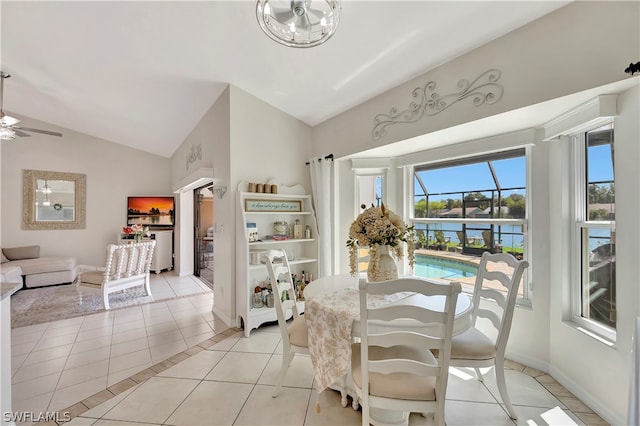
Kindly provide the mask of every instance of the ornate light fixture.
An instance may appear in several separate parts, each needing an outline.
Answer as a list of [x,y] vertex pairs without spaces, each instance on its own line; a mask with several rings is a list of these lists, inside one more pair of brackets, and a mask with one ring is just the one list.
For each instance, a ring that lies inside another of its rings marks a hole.
[[339,24],[341,12],[341,0],[257,0],[256,15],[261,28],[271,39],[288,47],[313,47],[323,43],[333,36]]

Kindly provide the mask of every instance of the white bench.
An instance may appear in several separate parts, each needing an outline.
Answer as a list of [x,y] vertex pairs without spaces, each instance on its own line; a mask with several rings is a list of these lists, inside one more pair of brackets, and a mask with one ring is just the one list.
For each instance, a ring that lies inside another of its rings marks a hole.
[[109,294],[144,284],[147,295],[152,297],[150,289],[150,268],[154,249],[156,244],[155,240],[124,244],[110,244],[107,248],[106,260],[104,270],[88,271],[81,274],[77,284],[83,286],[101,290],[105,309],[109,310]]

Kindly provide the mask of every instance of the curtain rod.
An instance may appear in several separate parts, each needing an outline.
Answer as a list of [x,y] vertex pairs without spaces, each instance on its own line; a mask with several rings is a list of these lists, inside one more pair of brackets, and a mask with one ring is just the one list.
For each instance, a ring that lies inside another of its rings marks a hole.
[[[324,157],[325,160],[329,160],[333,161],[334,157],[334,155],[333,154],[329,154]],[[318,161],[321,161],[322,159],[323,158],[318,158]],[[304,163],[307,165],[308,165],[311,163],[309,162]]]

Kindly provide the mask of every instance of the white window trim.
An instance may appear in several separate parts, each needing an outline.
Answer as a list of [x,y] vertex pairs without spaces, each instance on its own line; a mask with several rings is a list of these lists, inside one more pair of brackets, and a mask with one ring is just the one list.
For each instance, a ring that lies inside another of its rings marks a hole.
[[581,316],[582,308],[582,278],[583,274],[582,253],[582,228],[592,228],[611,229],[615,231],[615,221],[589,221],[583,207],[587,201],[585,192],[586,184],[586,147],[585,133],[589,131],[612,122],[611,118],[591,126],[578,128],[579,132],[569,135],[570,139],[572,155],[572,172],[573,180],[571,190],[572,194],[571,217],[572,223],[570,227],[571,231],[571,266],[569,283],[571,299],[571,321],[576,325],[577,329],[608,345],[612,345],[616,343],[617,332],[595,321],[587,319]]

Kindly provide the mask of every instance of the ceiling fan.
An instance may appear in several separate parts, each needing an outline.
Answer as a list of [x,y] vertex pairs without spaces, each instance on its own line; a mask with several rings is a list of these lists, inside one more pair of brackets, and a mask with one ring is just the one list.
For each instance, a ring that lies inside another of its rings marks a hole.
[[10,74],[0,71],[0,140],[13,140],[15,136],[26,137],[32,136],[26,132],[32,132],[61,137],[62,133],[45,130],[18,126],[20,120],[5,114],[3,107],[4,80],[10,77]]

